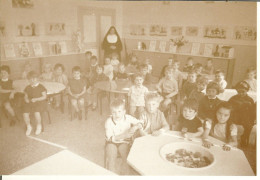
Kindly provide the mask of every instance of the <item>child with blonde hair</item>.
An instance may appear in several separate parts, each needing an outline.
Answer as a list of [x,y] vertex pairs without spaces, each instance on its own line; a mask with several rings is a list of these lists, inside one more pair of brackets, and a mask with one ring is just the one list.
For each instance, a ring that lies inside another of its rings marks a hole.
[[50,63],[47,63],[43,65],[43,72],[40,77],[41,80],[48,81],[52,81],[53,77],[53,75],[52,68]]
[[249,85],[250,87],[249,91],[250,90],[256,92],[257,92],[257,86],[256,73],[256,69],[253,67],[251,67],[247,69],[247,76],[245,80]]

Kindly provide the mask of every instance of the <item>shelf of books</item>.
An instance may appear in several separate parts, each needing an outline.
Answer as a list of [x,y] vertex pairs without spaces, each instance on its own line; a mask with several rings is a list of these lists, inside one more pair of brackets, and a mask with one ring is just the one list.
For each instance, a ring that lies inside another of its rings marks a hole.
[[72,41],[51,41],[47,42],[29,42],[13,43],[9,43],[1,44],[1,61],[11,60],[28,59],[33,58],[37,58],[53,56],[69,55],[74,54],[80,54],[74,51],[76,50],[75,46]]

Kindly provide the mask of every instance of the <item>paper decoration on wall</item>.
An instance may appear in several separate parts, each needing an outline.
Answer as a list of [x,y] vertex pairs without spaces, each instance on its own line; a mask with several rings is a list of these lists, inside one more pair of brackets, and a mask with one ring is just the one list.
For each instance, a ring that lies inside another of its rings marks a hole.
[[49,43],[49,47],[50,55],[54,55],[61,54],[61,48],[59,43],[53,42],[49,42],[48,45]]
[[42,56],[43,55],[41,43],[39,42],[33,42],[32,45],[35,57],[36,56]]
[[23,42],[19,44],[18,44],[20,56],[23,57],[28,57],[30,54],[28,43],[24,42]]
[[150,28],[150,35],[153,36],[166,36],[167,34],[167,27],[166,26],[156,25],[151,25]]
[[191,54],[196,55],[198,55],[200,51],[200,43],[192,43]]
[[204,37],[211,38],[226,39],[226,36],[227,28],[216,26],[206,26],[204,29]]
[[236,28],[235,26],[234,33],[234,38],[240,40],[238,39],[245,40],[256,40],[257,36],[257,34],[256,27],[241,26],[237,26]]
[[67,53],[67,49],[66,42],[64,41],[60,42],[59,43],[61,50],[61,54],[66,54]]
[[15,8],[33,8],[34,6],[34,0],[12,0],[12,7]]
[[212,56],[213,46],[213,44],[205,44],[204,49],[204,55],[207,56]]
[[6,34],[5,23],[0,21],[0,37],[6,36]]
[[155,51],[156,47],[156,41],[150,41],[149,51]]
[[186,36],[198,36],[198,27],[194,26],[188,26],[190,27],[186,27],[186,34],[185,32]]
[[16,56],[15,53],[14,45],[12,44],[5,44],[4,47],[5,57],[8,58],[12,58]]
[[137,36],[145,36],[146,34],[146,30],[145,32],[146,26],[144,25],[132,25],[134,24],[130,25],[130,35]]
[[182,27],[178,26],[172,26],[171,29],[171,35],[174,36],[181,36],[182,34]]
[[46,26],[46,34],[49,35],[66,35],[66,27],[65,23],[47,23]]
[[40,33],[38,33],[38,28],[37,24],[33,23],[29,23],[21,24],[23,23],[19,24],[18,23],[17,30],[17,35],[20,36],[36,36]]
[[166,48],[166,41],[160,41],[159,48],[159,49],[161,52],[165,52]]

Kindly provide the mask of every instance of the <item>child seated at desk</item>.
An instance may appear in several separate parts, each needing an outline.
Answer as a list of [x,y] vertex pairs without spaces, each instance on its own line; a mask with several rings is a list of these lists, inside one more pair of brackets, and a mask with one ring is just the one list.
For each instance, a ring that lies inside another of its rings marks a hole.
[[92,105],[92,110],[95,110],[97,106],[97,94],[99,91],[95,86],[94,88],[94,84],[97,82],[102,81],[109,81],[109,79],[103,72],[103,67],[101,65],[97,65],[96,68],[96,72],[95,74],[90,81],[90,86],[87,91],[88,106]]
[[129,71],[130,72],[136,72],[136,68],[137,69],[139,65],[138,60],[136,55],[132,55],[130,58],[130,62],[128,63],[127,68]]
[[25,96],[24,96],[23,115],[24,120],[27,127],[26,134],[27,137],[31,134],[32,128],[30,121],[30,113],[34,113],[35,118],[37,123],[36,128],[35,134],[38,135],[41,133],[42,129],[42,125],[41,120],[42,120],[41,115],[40,113],[45,111],[47,107],[47,100],[46,102],[47,95],[47,91],[45,87],[39,82],[38,75],[36,72],[32,71],[28,73],[28,77],[27,77],[30,83],[31,84],[27,86],[24,91]]
[[210,58],[208,59],[207,60],[207,64],[204,66],[203,71],[204,74],[209,74],[210,75],[214,74],[215,69],[214,68],[213,63],[211,58]]
[[240,125],[242,125],[244,129],[244,133],[241,137],[241,145],[243,146],[247,146],[250,133],[256,119],[256,105],[251,97],[248,96],[247,91],[248,93],[250,87],[249,86],[247,82],[243,81],[240,82],[235,85],[235,88],[238,94],[230,98],[229,102],[231,103],[234,108],[235,122],[235,124]]
[[140,119],[141,120],[144,122],[144,128],[139,130],[140,135],[143,136],[147,135],[148,134],[152,134],[153,136],[157,136],[168,130],[169,130],[169,126],[167,122],[163,113],[158,109],[161,101],[162,99],[162,97],[156,93],[148,93],[145,97],[145,111],[141,114]]
[[205,93],[204,92],[208,84],[208,80],[207,78],[202,76],[203,77],[197,78],[196,83],[196,88],[192,90],[188,98],[192,99],[196,99],[198,103],[202,100],[201,99],[205,96]]
[[135,118],[131,116],[126,114],[125,106],[125,102],[121,99],[116,99],[111,102],[110,106],[110,110],[112,115],[107,119],[105,124],[106,144],[105,150],[106,152],[106,156],[108,163],[108,169],[114,172],[116,172],[116,165],[117,153],[119,152],[123,162],[122,161],[121,170],[123,175],[124,175],[128,174],[129,168],[127,162],[127,157],[130,149],[131,139],[134,134],[137,130],[142,128],[142,121],[138,120]]
[[221,89],[220,88],[220,93],[224,92],[225,87],[226,89],[227,83],[224,78],[225,78],[224,73],[223,71],[219,70],[218,69],[215,73],[215,78],[214,82],[215,82],[219,85]]
[[210,135],[215,138],[225,142],[223,149],[225,151],[230,151],[232,146],[236,147],[237,145],[237,127],[232,120],[233,120],[233,114],[232,116],[233,110],[233,108],[230,102],[221,102],[218,106],[216,110],[216,115],[213,121],[212,122],[208,121],[206,121],[205,126],[205,130],[203,134],[203,145],[208,148],[210,148],[213,144],[209,141],[208,136]]
[[40,77],[41,80],[46,81],[52,81],[53,79],[53,74],[51,64],[47,63],[43,65],[43,72]]
[[72,106],[72,114],[74,118],[77,118],[77,116],[79,120],[85,119],[85,105],[84,95],[86,92],[86,82],[81,76],[81,70],[79,66],[76,66],[72,68],[73,79],[69,79],[68,88],[69,99]]
[[113,67],[114,72],[118,72],[118,66],[120,62],[119,62],[118,58],[118,54],[116,53],[112,53],[111,58],[111,64]]
[[118,66],[118,71],[115,75],[115,79],[118,80],[127,80],[128,78],[128,77],[125,71],[126,69],[125,70],[125,65],[122,63],[121,62]]
[[86,78],[90,80],[91,79],[92,79],[96,72],[96,68],[98,64],[98,61],[96,56],[91,56],[90,61],[90,66],[88,70],[87,68],[87,71]]
[[192,57],[188,57],[187,62],[184,67],[183,70],[183,72],[191,72],[189,71],[193,70],[194,66],[193,62],[193,58]]
[[0,67],[1,76],[0,83],[0,106],[4,105],[3,106],[4,108],[8,113],[11,117],[10,126],[16,125],[15,124],[16,120],[15,115],[15,113],[10,100],[14,98],[14,92],[15,92],[13,88],[13,82],[10,78],[9,80],[10,70],[9,66],[4,65]]
[[192,70],[188,72],[188,74],[187,81],[184,82],[181,93],[181,100],[187,99],[190,95],[193,90],[196,89],[196,81],[197,75],[195,71]]
[[254,92],[257,92],[257,86],[256,73],[256,69],[253,67],[249,68],[247,70],[247,76],[245,80],[249,85],[250,87],[249,91],[250,90]]
[[32,67],[30,62],[26,62],[24,66],[24,70],[22,74],[22,79],[27,79],[27,76],[30,71],[32,71]]
[[144,80],[143,84],[148,85],[146,84],[151,84],[152,82],[152,75],[148,73],[148,65],[146,64],[141,64],[139,67],[139,72],[143,75],[144,79]]
[[218,84],[214,82],[210,82],[207,86],[206,91],[206,96],[202,98],[200,102],[199,103],[199,107],[198,116],[203,123],[206,121],[212,122],[216,114],[216,110],[217,106],[221,103],[221,99],[220,101],[217,96],[219,94],[220,90],[220,88]]
[[188,139],[190,138],[199,137],[203,134],[203,126],[200,120],[197,116],[198,108],[199,105],[196,99],[188,99],[184,101],[183,107],[182,114],[179,119],[179,128],[182,133],[183,136]]
[[[66,74],[64,73],[65,69],[63,65],[59,63],[57,65],[56,63],[54,67],[53,80],[55,82],[57,82],[63,84],[66,88],[68,84],[68,79]],[[61,97],[60,93],[59,95],[54,96],[55,109],[56,108],[60,107]]]
[[111,80],[112,80],[114,75],[113,74],[113,66],[112,66],[110,58],[106,57],[105,60],[104,70],[103,73]]
[[131,86],[128,93],[129,101],[128,101],[130,106],[129,109],[129,111],[130,115],[135,116],[136,110],[137,110],[138,116],[143,112],[145,104],[145,100],[144,98],[147,93],[148,93],[148,89],[144,86],[143,85],[144,78],[142,74],[138,73],[136,74],[135,74],[133,78],[134,84],[135,85]]
[[174,79],[173,74],[173,68],[170,66],[166,68],[165,73],[166,76],[162,78],[159,82],[157,86],[158,92],[162,95],[164,99],[161,104],[162,104],[161,107],[162,111],[167,115],[167,110],[170,103],[174,101],[175,94],[176,96],[178,92],[178,84],[176,80]]

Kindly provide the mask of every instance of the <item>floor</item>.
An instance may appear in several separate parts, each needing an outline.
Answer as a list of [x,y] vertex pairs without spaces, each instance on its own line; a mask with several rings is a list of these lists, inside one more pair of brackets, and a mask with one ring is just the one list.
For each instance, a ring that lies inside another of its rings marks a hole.
[[[105,134],[104,129],[104,125],[106,118],[109,114],[105,107],[107,107],[107,103],[105,99],[103,106],[103,115],[99,114],[98,110],[94,111],[89,111],[88,116],[88,120],[77,120],[71,121],[68,113],[63,114],[59,111],[50,108],[52,124],[48,123],[47,115],[44,119],[44,132],[40,134],[37,138],[45,140],[66,147],[71,151],[103,167],[104,163],[104,140]],[[17,171],[54,154],[62,150],[60,147],[40,142],[25,136],[25,126],[22,120],[13,127],[9,127],[9,121],[4,117],[2,120],[2,128],[0,128],[0,174],[7,175],[11,174]],[[243,149],[254,172],[256,173],[256,151],[252,147]],[[133,170],[132,170],[130,175],[140,175]],[[33,132],[31,136],[36,137]]]

